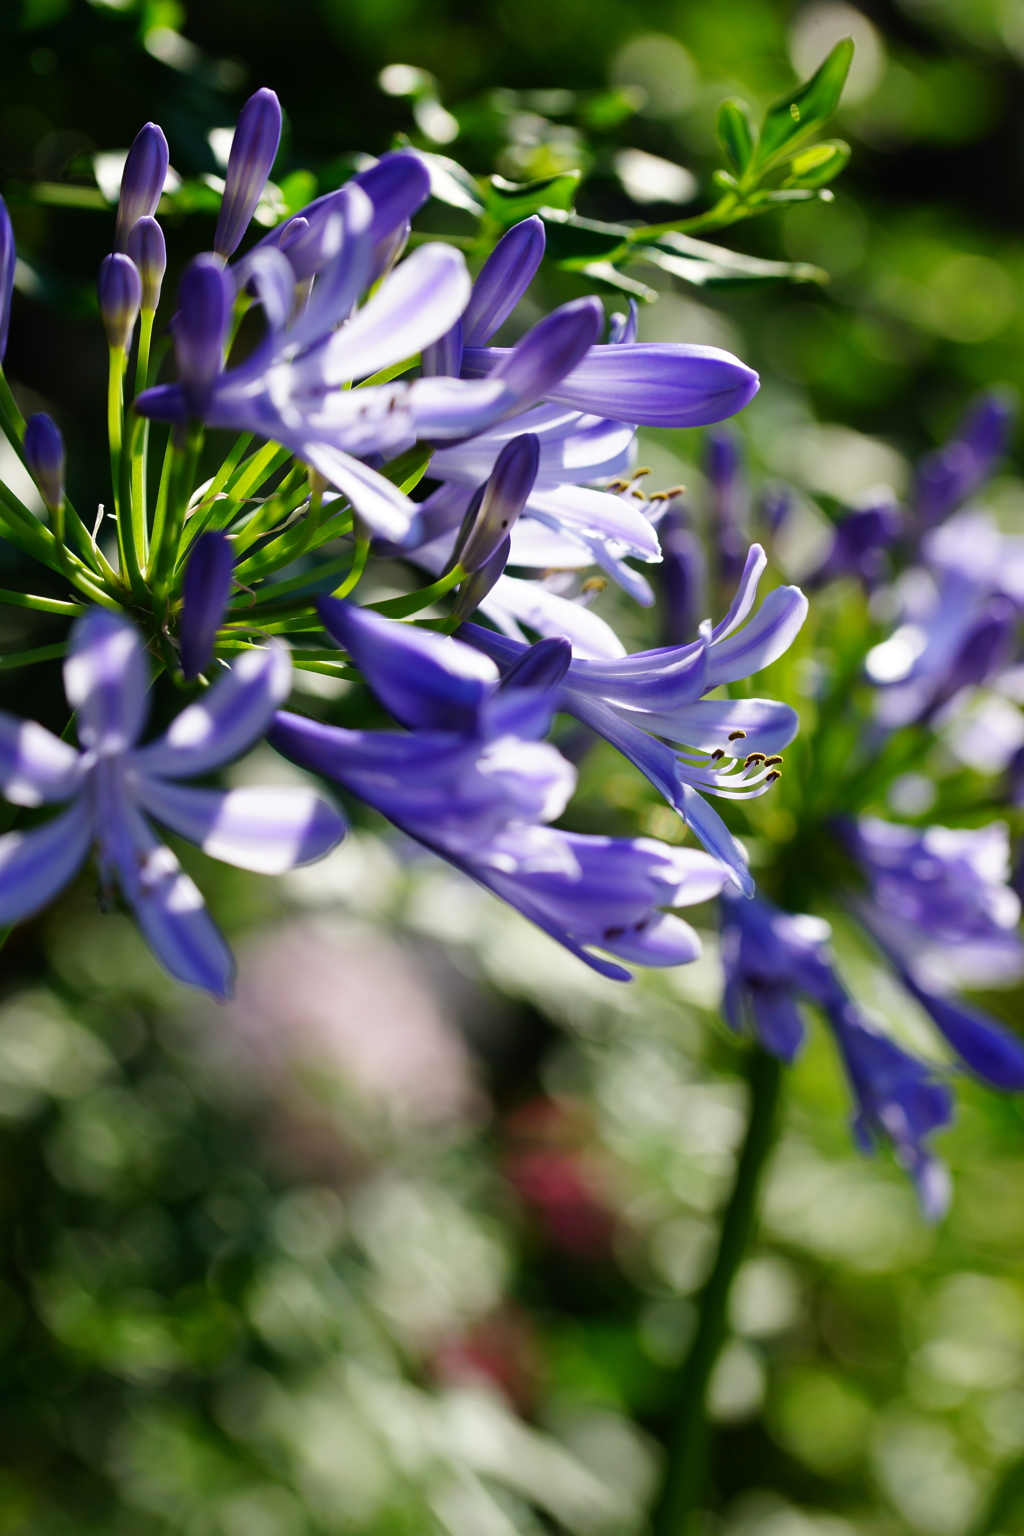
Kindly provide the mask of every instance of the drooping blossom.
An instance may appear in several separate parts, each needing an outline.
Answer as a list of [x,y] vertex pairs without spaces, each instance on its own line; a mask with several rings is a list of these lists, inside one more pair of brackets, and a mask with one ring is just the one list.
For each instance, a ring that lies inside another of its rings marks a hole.
[[[673,965],[695,959],[701,949],[695,931],[665,908],[705,901],[720,890],[727,873],[717,861],[695,850],[672,848],[649,839],[622,840],[565,833],[544,824],[560,814],[575,783],[575,772],[553,747],[540,740],[549,726],[556,698],[553,687],[535,686],[531,676],[499,685],[497,669],[471,647],[331,599],[318,603],[324,624],[346,650],[405,733],[348,731],[284,712],[278,715],[269,740],[290,759],[338,781],[387,816],[394,824],[507,901],[593,968],[614,979],[629,979],[629,971],[591,952],[597,948],[638,964]],[[552,640],[556,668],[568,664],[568,645]]]
[[[616,747],[647,776],[696,833],[707,849],[727,865],[734,880],[749,895],[754,891],[743,849],[702,795],[741,799],[764,793],[778,776],[779,753],[796,735],[798,717],[788,705],[767,699],[713,700],[702,697],[723,684],[750,677],[788,650],[805,619],[808,603],[797,587],[782,587],[770,592],[750,622],[741,627],[752,609],[766,558],[760,545],[751,548],[737,593],[726,617],[714,628],[705,620],[697,642],[600,661],[574,659],[557,683],[557,708],[577,717]],[[530,654],[530,647],[475,625],[463,625],[461,636],[506,668]]]
[[951,1122],[953,1103],[949,1087],[937,1080],[934,1072],[877,1029],[850,997],[836,973],[827,945],[828,925],[811,916],[786,914],[760,897],[745,900],[725,891],[722,902],[722,945],[726,979],[723,1009],[728,1023],[738,1032],[752,1031],[766,1050],[791,1063],[805,1038],[797,1001],[804,998],[822,1009],[837,1043],[857,1106],[852,1128],[863,1151],[870,1151],[876,1139],[888,1140],[915,1183],[925,1216],[935,1221],[944,1213],[949,1199],[949,1175],[928,1146],[926,1137]]
[[262,873],[280,873],[323,856],[344,836],[345,822],[323,798],[305,789],[240,788],[227,791],[181,785],[178,780],[210,773],[244,752],[259,738],[290,686],[291,667],[287,651],[277,643],[247,653],[155,741],[139,746],[148,711],[146,659],[141,635],[128,620],[102,609],[92,609],[75,624],[65,671],[65,693],[76,714],[80,753],[35,723],[0,713],[0,789],[12,804],[31,807],[68,801],[67,808],[43,825],[0,837],[0,924],[14,923],[40,910],[73,878],[94,848],[103,893],[109,898],[119,888],[159,961],[179,980],[225,998],[231,993],[233,960],[196,887],[152,829],[150,817],[225,862]]

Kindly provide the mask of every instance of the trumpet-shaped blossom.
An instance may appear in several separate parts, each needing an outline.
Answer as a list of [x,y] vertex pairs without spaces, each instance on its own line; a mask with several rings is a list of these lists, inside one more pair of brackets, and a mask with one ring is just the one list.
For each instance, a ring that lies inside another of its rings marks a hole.
[[[645,774],[696,833],[707,849],[727,865],[736,884],[749,895],[754,890],[743,850],[702,794],[740,800],[764,793],[778,776],[779,752],[794,738],[798,724],[795,712],[785,704],[766,699],[710,700],[702,696],[721,685],[751,676],[787,650],[804,622],[808,602],[795,586],[774,589],[745,628],[767,560],[761,547],[753,546],[730,612],[714,629],[705,620],[697,642],[606,660],[573,660],[558,685],[558,708],[577,717],[616,747]],[[469,624],[460,634],[506,668],[527,651],[526,645]]]
[[722,948],[726,979],[723,1009],[729,1025],[739,1033],[751,1028],[767,1051],[791,1063],[805,1036],[797,1004],[803,997],[821,1008],[828,1020],[844,1063],[857,1106],[853,1130],[862,1149],[869,1152],[876,1137],[890,1141],[898,1159],[914,1179],[925,1215],[934,1220],[944,1213],[949,1197],[948,1173],[928,1148],[925,1138],[952,1120],[952,1096],[947,1086],[936,1080],[932,1071],[875,1028],[850,998],[836,974],[827,945],[828,925],[811,916],[786,914],[759,897],[747,901],[723,891]]
[[44,825],[0,837],[0,923],[11,924],[43,908],[76,874],[94,848],[103,892],[119,888],[158,959],[176,979],[226,998],[231,993],[233,960],[196,887],[152,829],[150,817],[223,861],[263,873],[279,873],[323,856],[344,836],[345,824],[328,802],[309,790],[245,788],[225,791],[180,785],[180,779],[210,773],[252,746],[289,690],[291,669],[287,651],[277,644],[247,653],[202,698],[186,708],[156,741],[138,746],[148,710],[146,661],[141,636],[130,622],[103,609],[92,609],[76,624],[65,669],[65,693],[76,714],[80,753],[33,722],[0,714],[0,789],[9,801],[25,807],[67,801],[67,808]]
[[[628,980],[625,969],[589,952],[594,947],[642,964],[672,965],[696,958],[700,943],[688,925],[661,908],[706,900],[720,889],[727,872],[707,855],[646,840],[627,841],[573,835],[540,825],[561,813],[575,782],[575,772],[553,747],[538,740],[548,728],[556,698],[543,668],[499,686],[497,669],[475,649],[327,598],[319,604],[324,622],[362,671],[380,699],[409,733],[347,731],[286,713],[279,714],[270,739],[287,757],[334,779],[378,809],[397,826],[502,897],[602,974]],[[564,644],[551,641],[554,672],[568,660]]]
[[996,391],[981,395],[968,411],[952,439],[941,448],[923,458],[919,465],[913,500],[921,523],[927,528],[940,523],[968,499],[989,476],[1006,451],[1014,414],[1012,404]]
[[957,988],[1008,986],[1018,982],[1024,973],[1024,945],[1019,934],[1020,900],[1009,885],[1009,849],[1006,825],[998,822],[980,829],[910,828],[866,816],[841,828],[844,841],[868,879],[870,893],[856,907],[863,923],[955,1051],[975,1073],[1000,1088],[1024,1090],[1024,1043],[982,1012],[964,1005],[953,994]]
[[[338,328],[367,284],[371,268],[373,204],[359,186],[349,186],[339,209],[337,254],[319,276],[305,310],[291,320],[295,275],[285,255],[270,247],[250,267],[269,324],[265,341],[242,366],[210,377],[204,361],[222,350],[221,314],[229,311],[233,290],[230,275],[219,273],[224,297],[213,306],[183,283],[175,336],[183,382],[145,391],[136,403],[141,414],[175,422],[197,413],[210,425],[257,432],[291,448],[347,497],[372,531],[399,544],[407,542],[416,526],[417,509],[385,478],[360,461],[371,454],[393,455],[412,445],[417,436],[457,437],[530,404],[585,354],[597,333],[602,314],[597,300],[577,300],[539,322],[492,381],[476,385],[436,377],[346,390],[339,386],[365,378],[420,350],[451,326],[464,309],[471,288],[463,256],[449,246],[428,243],[393,271],[367,304]],[[211,259],[197,258],[188,271],[213,272]],[[192,379],[187,352],[204,360]],[[178,332],[189,337],[184,354],[178,343]]]

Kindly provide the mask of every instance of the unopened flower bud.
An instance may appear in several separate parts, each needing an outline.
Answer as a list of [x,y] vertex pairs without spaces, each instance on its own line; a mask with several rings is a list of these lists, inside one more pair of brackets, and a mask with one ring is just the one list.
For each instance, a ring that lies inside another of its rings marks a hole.
[[485,346],[522,297],[538,268],[544,253],[546,238],[542,220],[535,215],[510,228],[495,247],[477,277],[463,320],[466,346]]
[[139,219],[155,214],[167,175],[169,160],[168,145],[162,129],[150,121],[137,134],[126,159],[122,176],[115,231],[114,250],[121,253],[127,252],[129,234]]
[[100,265],[98,284],[98,297],[101,316],[111,349],[127,350],[139,312],[142,296],[142,281],[137,267],[127,255],[116,253],[106,257]]
[[453,619],[460,623],[468,619],[485,599],[503,573],[510,554],[511,540],[506,536],[485,564],[470,574],[460,585],[456,594],[452,611]]
[[187,564],[183,587],[183,608],[180,623],[180,651],[182,670],[186,679],[193,680],[203,672],[210,662],[216,635],[222,621],[232,584],[233,554],[229,540],[221,532],[206,532],[197,539]]
[[226,183],[214,241],[214,251],[226,259],[233,254],[244,235],[264,189],[276,156],[281,136],[282,116],[278,98],[272,90],[263,87],[251,96],[242,109],[233,138],[226,175]]
[[385,154],[373,165],[353,179],[370,198],[374,208],[371,236],[375,246],[392,236],[396,230],[407,224],[427,200],[430,192],[430,177],[424,161],[413,149],[403,149]]
[[137,220],[128,238],[127,253],[138,269],[142,280],[142,299],[141,306],[144,311],[154,312],[158,306],[167,263],[165,239],[161,228],[154,217],[145,216]]
[[0,196],[0,362],[2,362],[6,349],[16,262],[16,252],[13,230],[5,202]]
[[[521,408],[543,397],[581,362],[604,328],[604,310],[600,300],[593,295],[566,303],[539,321],[490,374],[491,378],[502,382]],[[465,376],[476,377],[475,369],[464,367]]]
[[473,572],[485,566],[500,543],[510,535],[510,530],[522,512],[535,481],[539,462],[540,444],[536,435],[527,433],[513,439],[505,445],[498,457],[484,489],[476,515],[460,536],[461,550],[457,546],[456,557],[465,570]]
[[707,587],[707,564],[702,543],[691,528],[685,512],[671,507],[659,525],[658,534],[664,560],[659,571],[665,599],[662,611],[663,638],[666,645],[685,645],[695,639],[700,621],[706,611]]
[[217,257],[208,252],[193,259],[183,274],[179,290],[179,309],[174,321],[174,344],[180,379],[190,415],[200,417],[207,407],[214,384],[223,366],[224,341],[233,300],[232,285]]
[[65,447],[61,432],[50,416],[43,412],[30,417],[26,424],[24,448],[27,463],[48,510],[59,511],[64,505]]
[[540,640],[526,649],[503,676],[500,687],[504,690],[519,689],[533,689],[546,691],[560,683],[567,672],[572,659],[572,646],[568,639],[561,637],[551,637]]

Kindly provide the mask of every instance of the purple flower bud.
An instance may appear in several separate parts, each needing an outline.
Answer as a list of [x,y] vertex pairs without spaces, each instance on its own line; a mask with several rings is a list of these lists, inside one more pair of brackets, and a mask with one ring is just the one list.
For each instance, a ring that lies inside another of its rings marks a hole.
[[423,349],[421,356],[421,372],[424,377],[444,376],[458,378],[460,374],[463,348],[463,330],[461,321],[457,321],[455,325],[436,342]]
[[179,289],[179,309],[174,321],[174,343],[180,378],[189,412],[194,418],[202,416],[208,404],[214,384],[223,366],[224,341],[232,304],[231,284],[218,257],[204,252],[185,268]]
[[183,587],[183,607],[180,623],[181,664],[184,675],[190,681],[198,677],[209,665],[217,631],[221,624],[232,583],[233,555],[229,540],[221,532],[206,532],[197,539],[187,564]]
[[26,424],[24,447],[27,464],[38,486],[44,502],[51,511],[59,511],[64,502],[65,448],[61,432],[50,416],[40,413],[30,417]]
[[138,269],[142,280],[142,309],[152,313],[157,309],[167,264],[165,239],[161,228],[154,217],[144,216],[137,220],[128,237],[127,253]]
[[530,689],[549,690],[562,681],[572,660],[572,645],[565,637],[550,637],[528,647],[504,674],[500,686],[502,690],[514,689]]
[[168,145],[162,129],[153,122],[145,124],[136,136],[127,157],[123,171],[116,219],[114,249],[121,253],[127,252],[130,232],[138,220],[155,214],[167,175],[169,160]]
[[551,387],[566,376],[584,358],[604,327],[604,311],[600,300],[592,296],[567,303],[538,322],[516,347],[501,359],[492,376],[501,380],[524,406],[546,396]]
[[113,349],[127,350],[140,309],[142,294],[142,281],[137,267],[127,255],[116,253],[108,256],[101,263],[98,282],[98,294],[99,306],[109,345]]
[[845,575],[859,577],[870,591],[884,575],[887,561],[884,553],[901,532],[902,518],[895,500],[881,500],[874,505],[847,513],[835,528],[832,546],[818,570],[804,584],[814,589]]
[[466,346],[485,346],[515,307],[533,279],[544,253],[546,238],[542,219],[534,215],[511,228],[496,245],[477,278],[463,320]]
[[374,216],[371,228],[371,237],[375,245],[394,233],[397,228],[409,222],[430,196],[430,177],[424,162],[415,151],[404,149],[385,154],[375,164],[356,176],[354,180],[370,198],[374,206]]
[[727,428],[719,428],[709,432],[707,440],[706,467],[711,489],[711,508],[720,579],[728,585],[737,580],[743,569],[750,542],[744,530],[746,491],[742,475],[738,443],[734,433]]
[[453,605],[453,617],[460,622],[467,620],[476,610],[493,588],[504,571],[510,554],[511,540],[505,537],[486,563],[471,573],[469,577],[460,584]]
[[214,241],[214,251],[226,259],[233,254],[245,233],[265,186],[276,156],[281,136],[282,116],[279,100],[272,90],[262,87],[245,103],[240,114],[232,143],[226,175],[226,183]]
[[696,636],[698,626],[707,610],[707,564],[702,544],[689,525],[685,512],[670,508],[659,525],[658,532],[663,558],[659,573],[666,600],[662,610],[663,641],[667,645],[689,644]]
[[476,572],[487,564],[499,544],[510,535],[510,530],[521,513],[534,484],[539,463],[540,445],[536,435],[527,433],[510,440],[502,449],[486,484],[476,517],[465,531],[465,543],[455,556],[467,571]]
[[991,473],[1006,451],[1014,413],[1014,404],[1004,395],[992,391],[982,395],[968,411],[952,439],[941,448],[922,459],[918,467],[914,503],[924,526],[929,527],[943,520],[969,497]]
[[16,250],[13,230],[6,204],[0,196],[0,362],[2,362],[6,349],[16,262]]

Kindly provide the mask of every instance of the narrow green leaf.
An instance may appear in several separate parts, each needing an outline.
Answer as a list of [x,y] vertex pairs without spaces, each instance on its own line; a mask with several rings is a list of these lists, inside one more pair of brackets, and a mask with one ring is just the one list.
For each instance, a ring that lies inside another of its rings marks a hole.
[[66,654],[67,642],[60,642],[55,644],[22,651],[0,656],[0,670],[9,670],[24,666],[60,658]]
[[785,186],[816,189],[826,185],[842,172],[849,161],[851,153],[850,146],[840,139],[816,144],[800,152],[793,157]]
[[498,176],[491,176],[486,193],[486,212],[497,222],[507,225],[517,223],[545,207],[558,209],[567,212],[571,211],[582,173],[575,170],[518,185]]
[[546,208],[542,216],[545,225],[546,241],[545,254],[567,270],[584,270],[590,263],[600,260],[613,261],[627,249],[632,239],[632,229],[625,225],[604,223],[562,213],[552,208]]
[[854,45],[852,38],[845,38],[836,45],[811,79],[775,102],[768,108],[762,128],[759,147],[748,168],[748,174],[761,175],[788,156],[822,127],[837,109],[853,57]]
[[758,131],[748,104],[738,98],[730,98],[722,102],[718,110],[716,129],[718,138],[735,171],[741,175],[745,172],[754,154],[758,141]]
[[740,258],[725,262],[695,258],[691,255],[677,254],[653,246],[636,248],[633,259],[642,260],[698,287],[725,287],[748,286],[781,281],[826,283],[829,275],[824,270],[806,263],[790,263],[770,261],[729,252],[728,256]]
[[434,450],[426,444],[419,442],[403,454],[384,464],[379,472],[406,494],[416,487],[425,474]]
[[0,604],[70,617],[75,617],[85,612],[86,608],[82,604],[46,598],[28,594],[0,589]]

